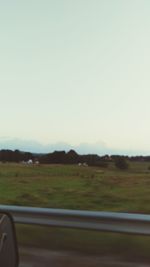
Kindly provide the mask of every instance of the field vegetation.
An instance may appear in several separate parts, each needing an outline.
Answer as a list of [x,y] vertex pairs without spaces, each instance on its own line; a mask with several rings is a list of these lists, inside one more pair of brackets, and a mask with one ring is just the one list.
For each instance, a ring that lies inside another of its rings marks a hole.
[[[86,167],[75,165],[28,165],[9,163],[0,163],[0,204],[17,205],[55,208],[76,209],[85,210],[112,211],[150,213],[150,166],[149,162],[133,162],[129,161],[127,169],[123,170],[118,169],[114,163],[110,162],[107,168],[93,167]],[[143,237],[115,234],[66,229],[54,228],[48,228],[18,225],[17,230],[19,244],[22,245],[34,246],[56,250],[61,249],[92,253],[102,255],[116,255],[125,259],[136,260],[144,260],[149,261],[150,237]]]
[[107,211],[137,212],[144,213],[150,213],[150,177],[149,162],[128,162],[129,168],[126,170],[118,170],[114,164],[110,162],[108,168],[90,167],[86,167],[74,165],[38,165],[8,164],[0,164],[0,203],[5,204],[29,206],[47,207],[52,208],[62,208],[71,209]]

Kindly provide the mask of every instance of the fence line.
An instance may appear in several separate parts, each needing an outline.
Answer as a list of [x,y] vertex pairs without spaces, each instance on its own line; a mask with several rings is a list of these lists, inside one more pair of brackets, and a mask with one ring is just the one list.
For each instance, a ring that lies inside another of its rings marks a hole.
[[81,229],[90,230],[102,231],[113,232],[126,233],[133,234],[150,235],[150,215],[138,214],[134,214],[115,212],[102,212],[88,211],[74,210],[56,209],[44,208],[28,207],[16,206],[0,205],[0,212],[9,212],[13,217],[15,223],[24,224],[30,224],[46,226],[57,227],[61,227]]

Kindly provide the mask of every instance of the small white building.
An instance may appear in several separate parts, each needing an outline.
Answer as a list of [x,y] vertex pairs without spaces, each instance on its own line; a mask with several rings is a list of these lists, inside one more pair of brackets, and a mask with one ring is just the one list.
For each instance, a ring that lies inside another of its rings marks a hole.
[[27,164],[30,164],[28,165],[33,164],[33,160],[31,159],[30,158],[27,162]]

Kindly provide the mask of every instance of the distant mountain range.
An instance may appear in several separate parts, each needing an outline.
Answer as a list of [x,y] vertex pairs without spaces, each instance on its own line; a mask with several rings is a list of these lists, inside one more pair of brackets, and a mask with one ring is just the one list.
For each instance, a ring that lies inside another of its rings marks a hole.
[[49,153],[55,151],[61,151],[63,150],[67,152],[68,151],[72,149],[76,151],[77,153],[82,154],[94,154],[103,155],[107,154],[112,155],[112,154],[129,155],[150,155],[149,151],[123,150],[113,149],[109,147],[104,143],[103,142],[91,143],[82,143],[78,145],[74,146],[66,143],[64,142],[59,142],[51,144],[48,144],[44,145],[39,142],[32,140],[24,140],[17,138],[13,138],[13,139],[3,137],[5,138],[0,138],[0,150],[3,149],[7,149],[14,150],[18,149],[18,150],[30,152],[35,153]]
[[44,145],[39,142],[32,140],[24,140],[16,138],[13,139],[9,138],[0,138],[0,149],[9,149],[13,150],[17,149],[23,151],[27,151],[35,153],[48,153],[57,150],[62,151],[60,150],[68,151],[72,149],[73,149],[78,152],[76,153],[83,154],[98,154],[102,155],[112,151],[108,150],[104,143],[94,143],[96,144],[81,143],[80,145],[74,146],[71,145],[64,142],[59,142],[51,144],[48,144]]

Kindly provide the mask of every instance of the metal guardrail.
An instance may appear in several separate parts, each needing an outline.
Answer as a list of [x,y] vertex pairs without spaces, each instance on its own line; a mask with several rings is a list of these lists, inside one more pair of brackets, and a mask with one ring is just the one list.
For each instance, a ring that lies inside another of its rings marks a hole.
[[98,212],[90,211],[72,210],[58,209],[40,208],[28,207],[14,206],[0,205],[0,212],[7,212],[11,213],[14,219],[15,223],[24,224],[32,224],[46,226],[73,228],[79,229],[92,230],[112,232],[127,233],[133,234],[150,235],[150,215],[134,214],[114,212]]

